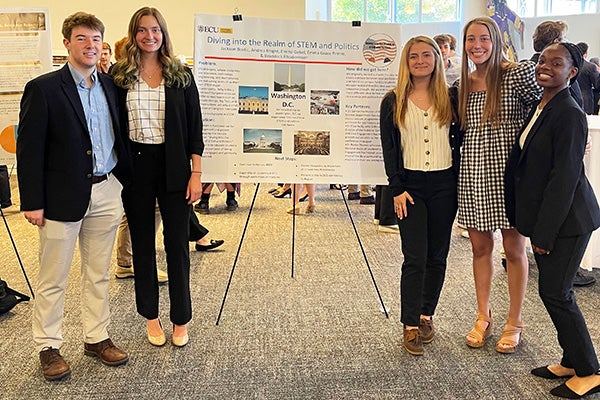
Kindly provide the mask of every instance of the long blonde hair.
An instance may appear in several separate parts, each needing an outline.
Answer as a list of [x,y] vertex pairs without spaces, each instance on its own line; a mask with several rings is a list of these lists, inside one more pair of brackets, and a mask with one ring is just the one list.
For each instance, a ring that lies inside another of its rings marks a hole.
[[468,22],[463,29],[462,67],[459,91],[459,112],[462,130],[466,128],[467,101],[471,88],[471,84],[469,76],[469,61],[465,46],[467,38],[467,31],[471,25],[476,24],[485,26],[489,31],[492,44],[492,50],[491,55],[488,61],[488,67],[486,75],[486,97],[482,117],[480,123],[491,122],[494,124],[501,123],[498,119],[501,107],[501,85],[506,69],[513,65],[506,56],[501,33],[495,21],[489,17],[478,17]]
[[428,36],[417,36],[408,40],[403,49],[400,62],[397,85],[393,90],[396,96],[396,107],[394,113],[394,122],[397,127],[404,126],[407,111],[408,97],[414,88],[414,86],[409,68],[409,53],[412,46],[417,43],[425,43],[432,47],[435,59],[434,67],[429,84],[428,89],[434,110],[433,117],[441,126],[449,124],[453,119],[453,115],[452,108],[448,94],[448,88],[445,78],[445,73],[440,49],[436,42]]
[[115,83],[120,87],[128,89],[138,80],[138,72],[141,66],[141,52],[136,42],[136,35],[140,25],[142,16],[152,16],[156,18],[162,33],[163,39],[159,52],[159,61],[162,66],[162,74],[166,86],[186,87],[190,84],[191,79],[185,68],[178,58],[173,55],[172,46],[165,19],[157,9],[152,7],[143,7],[135,12],[131,18],[128,29],[128,35],[124,45],[123,58],[116,63],[113,69],[113,75]]

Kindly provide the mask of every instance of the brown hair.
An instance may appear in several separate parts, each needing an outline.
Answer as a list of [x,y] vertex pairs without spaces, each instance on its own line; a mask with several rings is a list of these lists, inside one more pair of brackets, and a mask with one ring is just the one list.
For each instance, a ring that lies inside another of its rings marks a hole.
[[564,40],[569,27],[564,21],[544,21],[537,26],[532,36],[533,40],[533,47],[536,52],[540,52],[548,45],[555,42],[560,42]]
[[91,14],[83,12],[76,12],[65,19],[63,23],[62,30],[63,38],[70,41],[73,28],[80,26],[84,26],[92,30],[99,31],[103,38],[105,29],[104,25],[98,18]]

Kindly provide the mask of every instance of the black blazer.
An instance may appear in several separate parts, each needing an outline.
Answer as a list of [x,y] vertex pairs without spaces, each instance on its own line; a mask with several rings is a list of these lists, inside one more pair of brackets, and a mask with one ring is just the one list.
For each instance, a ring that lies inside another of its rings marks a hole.
[[[390,91],[383,98],[380,109],[380,131],[385,170],[387,175],[390,189],[394,197],[399,195],[405,191],[405,172],[401,147],[401,133],[398,127],[394,126],[394,112],[396,105],[396,97],[394,91]],[[460,129],[457,121],[452,121],[449,131],[449,142],[452,152],[452,167],[454,171],[457,180],[460,161],[460,147],[462,143],[463,132]],[[449,87],[449,95],[456,116],[458,94],[457,87]]]
[[[186,68],[186,72],[191,78],[190,84],[186,87],[165,86],[165,162],[167,191],[185,191],[189,182],[191,172],[190,163],[191,155],[196,154],[202,156],[204,148],[202,133],[202,118],[197,87],[190,69]],[[126,103],[127,89],[118,89],[123,129],[124,140],[128,145],[128,150],[132,158],[129,136],[128,119]]]
[[[82,219],[88,207],[92,187],[93,163],[92,145],[85,118],[83,107],[80,100],[75,82],[67,65],[59,70],[37,77],[26,84],[22,98],[19,118],[17,148],[18,179],[22,211],[44,209],[44,215],[47,219],[69,222],[77,221]],[[107,99],[115,135],[115,149],[118,161],[113,173],[123,184],[127,177],[127,157],[121,137],[116,88],[111,78],[104,74],[97,74]]]
[[[529,132],[522,150],[518,143],[518,138],[510,154],[505,172],[505,182],[506,210],[510,223],[517,228],[520,233],[531,238],[532,244],[544,249],[552,250],[557,237],[575,236],[591,232],[600,226],[600,212],[595,194],[585,175],[583,160],[588,130],[585,115],[570,94],[567,88],[559,93],[546,105]],[[536,108],[535,106],[525,124],[529,123]]]

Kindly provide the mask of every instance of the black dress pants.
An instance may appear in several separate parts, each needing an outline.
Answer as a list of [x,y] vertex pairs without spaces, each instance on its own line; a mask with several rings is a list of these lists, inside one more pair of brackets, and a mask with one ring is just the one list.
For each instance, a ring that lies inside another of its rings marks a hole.
[[599,368],[598,360],[583,316],[577,304],[573,288],[573,280],[579,267],[591,235],[589,233],[584,235],[572,237],[560,237],[556,239],[554,247],[549,255],[539,255],[534,253],[539,272],[539,294],[556,328],[559,343],[563,351],[561,365],[568,368],[574,368],[577,376],[586,376],[594,374]]
[[155,204],[158,203],[163,225],[164,245],[169,279],[170,319],[174,324],[181,325],[188,323],[191,319],[192,312],[189,279],[190,262],[188,241],[191,206],[186,203],[185,190],[172,192],[166,190],[165,158],[164,145],[132,143],[133,180],[123,191],[123,201],[126,214],[128,219],[132,242],[133,260],[135,267],[135,283],[137,312],[147,319],[156,319],[159,315],[159,296],[156,265],[155,230],[154,225]]
[[406,170],[406,190],[414,200],[414,205],[407,203],[408,216],[398,220],[401,238],[401,246],[404,259],[401,274],[401,321],[404,325],[419,326],[421,314],[430,316],[434,314],[444,281],[452,227],[457,209],[457,188],[456,177],[452,170],[426,172]]

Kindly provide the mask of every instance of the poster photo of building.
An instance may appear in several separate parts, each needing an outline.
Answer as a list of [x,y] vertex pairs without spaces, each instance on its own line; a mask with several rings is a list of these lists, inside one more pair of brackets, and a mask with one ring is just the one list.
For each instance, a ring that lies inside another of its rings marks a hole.
[[340,104],[339,97],[340,91],[332,90],[310,90],[310,114],[339,115],[340,109]]
[[243,153],[257,153],[282,154],[282,129],[256,129],[244,128],[243,133]]
[[309,131],[299,130],[294,133],[294,155],[330,155],[330,131]]
[[268,87],[256,86],[239,86],[239,94],[238,98],[239,102],[239,107],[238,114],[268,114]]

